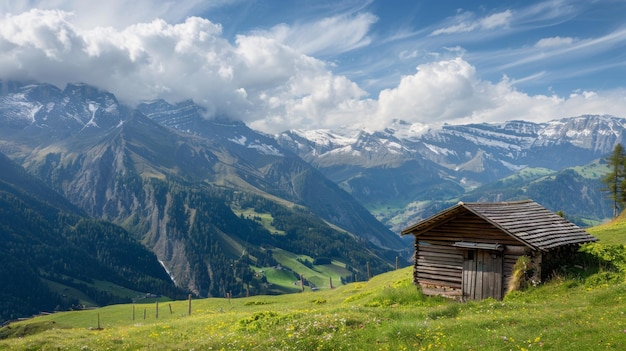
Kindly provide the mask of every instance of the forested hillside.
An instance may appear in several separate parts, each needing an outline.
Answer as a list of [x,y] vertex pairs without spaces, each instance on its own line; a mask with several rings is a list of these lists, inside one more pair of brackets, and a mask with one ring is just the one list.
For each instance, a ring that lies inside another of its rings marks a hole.
[[[134,235],[116,225],[88,217],[62,197],[4,156],[0,154],[0,223],[2,239],[0,250],[7,263],[0,268],[0,275],[7,283],[0,288],[2,320],[31,315],[39,312],[129,302],[132,296],[112,292],[111,286],[123,287],[139,294],[148,293],[176,298],[188,293],[177,288],[157,259]],[[377,274],[389,270],[397,252],[382,249],[330,226],[304,207],[281,205],[262,196],[205,185],[152,179],[143,184],[126,181],[125,186],[140,197],[147,188],[149,196],[155,200],[155,217],[162,219],[169,240],[165,243],[160,236],[146,236],[147,244],[170,253],[170,264],[186,274],[185,279],[194,283],[197,289],[191,291],[198,296],[223,296],[227,293],[237,296],[280,293],[266,280],[256,275],[253,267],[270,267],[278,265],[271,252],[276,248],[315,258],[342,259],[349,274],[341,280],[365,279],[368,273]],[[261,222],[247,216],[234,214],[233,207],[237,210],[270,215],[275,232],[271,232]],[[125,225],[136,233],[148,232],[150,222],[136,216],[128,218]],[[183,250],[188,260],[178,267],[176,250]],[[293,272],[294,280],[299,276]]]
[[[255,275],[252,267],[262,268],[278,265],[271,252],[277,248],[296,254],[314,257],[329,257],[344,262],[351,273],[345,280],[351,280],[355,275],[363,279],[366,275],[365,265],[369,265],[372,273],[376,274],[388,271],[397,253],[377,247],[363,239],[355,238],[328,225],[304,207],[289,207],[267,199],[262,196],[199,184],[188,184],[184,186],[153,179],[148,183],[159,199],[169,199],[157,205],[160,217],[168,219],[166,230],[170,245],[169,265],[187,275],[182,278],[195,284],[188,286],[198,296],[223,296],[227,293],[237,296],[273,293],[272,287]],[[235,214],[232,207],[239,212],[249,212],[271,216],[273,232],[253,217]],[[161,246],[166,245],[159,236],[148,236],[148,245],[163,251]],[[177,250],[183,250],[190,261],[185,267],[176,267],[180,264]],[[138,219],[136,231],[141,231],[141,226],[147,223]],[[298,275],[294,271],[294,281]]]
[[[282,291],[254,276],[253,269],[276,265],[273,249],[283,249],[294,255],[311,255],[306,258],[329,257],[336,261],[343,278],[365,276],[368,265],[372,275],[390,269],[397,255],[402,258],[401,264],[408,264],[409,246],[338,186],[291,152],[281,148],[272,138],[252,130],[240,122],[219,119],[207,121],[196,104],[170,105],[164,102],[143,105],[139,110],[120,104],[113,94],[85,84],[69,84],[62,90],[48,84],[16,85],[8,85],[0,104],[0,147],[7,155],[87,214],[122,226],[157,257],[178,287],[199,296],[223,296],[227,292],[237,295]],[[267,224],[254,219],[260,215],[272,219]],[[297,271],[291,274],[297,280]]]
[[6,158],[0,155],[0,218],[0,255],[3,259],[0,271],[0,321],[31,315],[40,312],[124,302],[131,302],[130,297],[112,293],[109,285],[119,286],[139,293],[149,293],[166,295],[171,297],[184,296],[184,292],[176,288],[153,254],[122,228],[103,221],[88,218],[61,197]]

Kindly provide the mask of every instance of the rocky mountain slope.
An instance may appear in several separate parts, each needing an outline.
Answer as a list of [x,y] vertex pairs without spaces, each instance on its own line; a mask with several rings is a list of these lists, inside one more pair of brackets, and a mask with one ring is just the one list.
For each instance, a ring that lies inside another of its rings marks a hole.
[[[224,120],[208,120],[204,118],[202,109],[189,101],[173,105],[161,100],[139,105],[138,110],[160,124],[177,130],[189,135],[197,136],[227,150],[240,167],[247,166],[254,173],[250,174],[244,173],[245,182],[262,191],[309,208],[323,219],[353,233],[363,237],[379,246],[394,249],[401,249],[405,246],[385,227],[347,193],[341,190],[313,167],[291,152],[281,146],[271,137],[252,130],[240,122]],[[231,182],[230,176],[221,178],[220,183]],[[247,186],[242,183],[238,184],[232,183],[234,187]],[[239,173],[235,179],[241,178]]]
[[[63,90],[44,84],[22,85],[3,82],[4,95],[0,95],[0,150],[66,197],[73,204],[91,216],[108,220],[123,226],[157,255],[178,286],[202,296],[221,296],[228,291],[236,295],[267,292],[271,287],[255,278],[250,267],[276,264],[272,256],[272,247],[312,257],[332,257],[348,265],[355,275],[364,274],[367,262],[374,273],[390,269],[396,256],[409,251],[407,245],[396,235],[378,221],[348,194],[314,168],[269,138],[251,130],[241,123],[226,121],[206,121],[197,107],[189,103],[170,105],[164,102],[146,103],[136,110],[125,107],[111,94],[86,85],[69,85]],[[253,219],[262,215],[273,219],[270,226]],[[250,219],[244,213],[257,214]]]
[[156,254],[178,286],[202,296],[221,296],[227,291],[242,293],[272,293],[271,287],[255,278],[250,267],[276,264],[271,249],[278,248],[309,257],[334,257],[347,265],[355,277],[364,274],[367,262],[374,273],[388,270],[397,256],[407,254],[411,245],[396,235],[403,227],[459,201],[497,201],[532,198],[553,210],[561,210],[581,223],[601,220],[610,215],[609,207],[599,190],[606,169],[599,160],[624,140],[625,119],[611,116],[579,116],[542,123],[515,121],[498,124],[449,125],[417,134],[411,125],[397,120],[385,130],[344,135],[329,131],[287,131],[274,137],[257,132],[238,121],[204,118],[205,111],[190,100],[172,104],[161,100],[145,102],[135,109],[120,104],[114,95],[86,85],[74,84],[61,89],[47,84],[26,85],[3,81],[0,97],[0,150],[65,197],[75,207],[92,217],[105,219],[121,225]]
[[[617,143],[625,143],[626,120],[618,117],[585,115],[540,123],[514,121],[498,124],[448,125],[419,134],[413,133],[409,124],[398,121],[384,131],[374,132],[362,131],[353,136],[338,135],[330,131],[286,131],[276,136],[277,141],[309,162],[361,202],[382,221],[397,231],[410,222],[431,214],[437,209],[465,198],[509,200],[513,198],[510,191],[497,191],[479,196],[475,193],[486,191],[484,186],[528,169],[545,168],[555,174],[567,168],[585,165],[610,153]],[[589,196],[579,196],[581,207],[571,215],[597,220],[605,219],[607,204],[596,196],[589,202]],[[570,199],[550,200],[553,210],[561,210],[571,204]],[[599,193],[601,171],[592,177],[590,186],[595,193]],[[533,196],[538,202],[551,193],[530,194],[518,192],[516,196]],[[573,191],[580,191],[576,186],[569,184]],[[528,184],[516,184],[521,189]],[[571,178],[558,177],[560,181]],[[416,210],[407,212],[409,206]]]
[[0,322],[30,315],[43,311],[61,310],[131,301],[131,297],[121,292],[134,293],[134,297],[143,293],[162,294],[174,297],[182,297],[185,293],[176,288],[154,254],[141,245],[131,234],[119,227],[104,221],[90,218],[83,212],[5,156],[0,154],[0,234],[0,254],[4,261],[0,268],[0,278],[3,283],[0,287]]

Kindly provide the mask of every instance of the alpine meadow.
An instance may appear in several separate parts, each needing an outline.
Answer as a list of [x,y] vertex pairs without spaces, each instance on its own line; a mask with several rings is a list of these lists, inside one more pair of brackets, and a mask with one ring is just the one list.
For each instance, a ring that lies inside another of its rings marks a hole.
[[249,0],[150,0],[87,2],[68,0],[21,0],[0,2],[0,350],[520,350],[625,350],[626,344],[626,113],[624,1],[532,0],[521,2],[484,1],[364,0],[269,1]]
[[[230,350],[493,350],[511,349],[574,350],[623,349],[626,344],[626,320],[624,303],[626,254],[623,244],[606,244],[594,243],[584,247],[575,260],[564,266],[546,283],[509,294],[501,301],[491,299],[461,303],[438,297],[427,297],[417,291],[411,280],[411,268],[404,268],[379,275],[366,282],[355,282],[332,289],[312,290],[279,296],[257,296],[232,299],[215,298],[173,301],[162,300],[110,306],[88,311],[61,312],[11,324],[0,329],[0,346],[7,349],[42,350],[148,350],[197,349]],[[599,227],[589,230],[603,241],[612,238],[610,230]],[[611,225],[619,225],[624,220],[618,219]]]

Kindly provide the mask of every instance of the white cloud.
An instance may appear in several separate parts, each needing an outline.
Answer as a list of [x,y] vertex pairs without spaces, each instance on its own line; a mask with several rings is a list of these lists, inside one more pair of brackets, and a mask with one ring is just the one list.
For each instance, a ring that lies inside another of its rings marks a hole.
[[491,29],[495,28],[504,27],[505,28],[509,26],[509,23],[512,17],[512,10],[507,10],[502,12],[501,12],[490,15],[479,20],[480,28],[485,29]]
[[422,122],[422,123],[451,120],[470,115],[475,108],[483,108],[486,103],[484,93],[486,83],[481,82],[476,76],[475,68],[460,58],[447,61],[442,61],[421,65],[417,69],[417,74],[403,77],[397,88],[387,89],[380,92],[378,102],[378,116],[382,119],[401,119],[413,122]]
[[478,30],[488,30],[498,28],[504,28],[508,27],[513,15],[512,10],[507,10],[502,12],[497,13],[478,19],[474,19],[474,15],[472,13],[464,12],[453,19],[453,22],[458,22],[455,24],[434,30],[431,34],[433,36],[446,34],[463,33]]
[[159,97],[175,100],[191,98],[218,111],[229,109],[228,104],[239,103],[242,95],[236,90],[243,87],[235,85],[230,79],[235,53],[231,45],[221,37],[221,27],[205,19],[191,17],[181,24],[172,25],[162,20],[137,24],[121,30],[100,27],[88,30],[78,29],[69,22],[72,16],[67,12],[32,10],[16,16],[6,15],[0,20],[0,76],[6,79],[20,79],[44,81],[63,87],[66,83],[79,82],[95,85],[115,93],[124,101],[131,102]]
[[404,50],[400,52],[398,56],[401,60],[408,60],[415,59],[417,58],[419,53],[418,50]]
[[513,82],[505,76],[500,82],[494,83],[482,80],[478,76],[475,68],[461,58],[451,60],[434,62],[418,66],[416,74],[403,77],[397,88],[382,90],[378,98],[376,111],[369,121],[371,129],[377,129],[390,124],[393,119],[401,119],[411,123],[437,125],[445,122],[455,124],[464,123],[497,122],[519,119],[539,122],[557,118],[587,114],[610,114],[622,117],[626,106],[626,96],[623,89],[619,90],[600,92],[585,91],[572,94],[567,97],[539,95],[532,96],[516,90]]
[[368,36],[369,28],[377,21],[377,17],[369,13],[361,13],[354,15],[340,15],[321,19],[321,20],[290,26],[283,24],[273,28],[268,32],[260,32],[256,35],[268,36],[272,37],[282,42],[300,52],[309,55],[319,55],[338,54],[369,45],[372,41]]
[[438,35],[458,33],[470,32],[476,29],[479,25],[475,22],[462,22],[448,27],[437,29],[430,34],[434,36]]
[[366,94],[357,84],[342,76],[334,75],[324,62],[307,55],[271,37],[256,35],[239,35],[233,45],[223,38],[221,25],[193,16],[178,24],[171,24],[159,19],[129,26],[121,30],[110,27],[100,27],[84,30],[72,25],[73,15],[64,11],[32,10],[18,15],[5,15],[0,21],[0,69],[1,78],[45,81],[61,87],[70,82],[85,82],[113,92],[123,101],[132,104],[145,99],[163,98],[173,102],[190,98],[207,108],[210,115],[224,115],[242,120],[263,130],[276,130],[344,121],[348,124],[353,116],[344,112]]
[[562,37],[556,36],[558,37],[543,38],[538,41],[534,46],[540,48],[553,47],[571,45],[575,40],[574,38],[570,37]]
[[160,18],[170,22],[181,22],[191,13],[236,2],[241,0],[215,0],[211,1],[193,0],[164,1],[146,0],[135,0],[131,1],[121,0],[91,1],[79,0],[2,0],[0,4],[0,13],[17,15],[34,8],[45,10],[59,10],[73,14],[72,22],[78,27],[84,29],[99,27],[112,27],[118,29],[122,29],[134,24],[144,22],[150,22],[155,19]]
[[497,68],[502,70],[513,67],[522,66],[541,61],[552,61],[558,59],[564,61],[581,61],[586,58],[596,55],[601,55],[610,50],[626,42],[626,29],[621,28],[617,30],[596,38],[586,39],[572,39],[556,37],[539,40],[536,45],[530,48],[523,48],[512,52],[511,60],[504,64]]
[[[306,54],[307,50],[289,38],[297,31],[285,25],[270,31],[237,36],[234,43],[224,39],[221,25],[199,17],[190,17],[175,25],[160,18],[123,27],[107,27],[84,28],[75,23],[76,15],[56,10],[31,10],[17,15],[5,14],[0,17],[0,79],[26,79],[51,83],[61,87],[70,82],[83,82],[111,91],[126,103],[135,103],[143,99],[162,98],[174,102],[190,98],[208,109],[209,114],[241,119],[255,129],[271,133],[293,128],[308,129],[350,127],[378,130],[397,118],[420,125],[510,120],[514,119],[541,120],[591,113],[623,115],[626,108],[624,91],[576,93],[566,97],[537,95],[532,96],[515,89],[515,84],[531,77],[514,80],[505,77],[498,82],[482,80],[475,67],[461,57],[450,59],[435,58],[430,62],[419,65],[414,74],[403,76],[394,87],[383,90],[374,98],[347,77],[333,73],[331,64]],[[350,39],[344,48],[349,48],[366,43],[371,18],[356,16],[346,20],[344,28],[358,28],[344,35]],[[337,37],[322,39],[310,48],[314,52],[343,50],[336,43]],[[489,22],[504,26],[504,21],[493,18]],[[322,28],[322,24],[311,24],[312,28]],[[460,47],[448,52],[459,54]],[[277,36],[279,29],[287,34]],[[353,27],[347,23],[362,23]]]
[[115,93],[121,100],[132,104],[144,99],[164,98],[172,102],[190,98],[207,108],[210,115],[227,115],[266,130],[307,125],[316,126],[327,121],[346,119],[346,115],[335,120],[351,102],[367,94],[347,77],[333,75],[324,62],[304,54],[272,37],[256,35],[239,35],[233,45],[223,38],[221,26],[206,19],[191,17],[178,24],[170,24],[160,19],[132,25],[120,30],[110,27],[99,27],[85,30],[71,24],[74,17],[71,13],[55,10],[32,10],[18,15],[5,15],[0,22],[0,77],[7,79],[21,79],[45,81],[61,87],[72,82],[92,84]]

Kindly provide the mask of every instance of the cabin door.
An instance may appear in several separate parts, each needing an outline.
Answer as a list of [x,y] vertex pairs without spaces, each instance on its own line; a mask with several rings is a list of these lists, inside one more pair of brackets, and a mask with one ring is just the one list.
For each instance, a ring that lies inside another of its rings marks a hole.
[[500,252],[488,250],[467,250],[464,254],[463,273],[462,280],[463,298],[469,300],[479,300],[491,297],[498,300],[502,299],[503,291],[502,270],[503,264],[502,255]]

